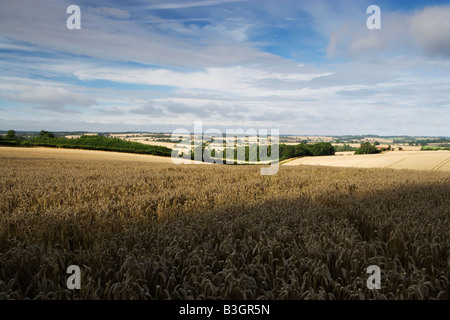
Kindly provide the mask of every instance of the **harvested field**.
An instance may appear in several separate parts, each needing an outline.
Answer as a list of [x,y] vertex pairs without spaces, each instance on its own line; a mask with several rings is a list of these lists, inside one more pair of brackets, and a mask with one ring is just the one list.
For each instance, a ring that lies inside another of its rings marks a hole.
[[[103,151],[104,161],[100,161],[101,155],[94,151],[33,149],[6,151],[0,149],[0,299],[317,299],[450,299],[450,214],[450,176],[448,172],[296,166],[282,166],[276,176],[261,176],[258,166],[187,165],[144,161],[155,157],[132,155],[127,159]],[[367,269],[371,264],[381,267],[381,290],[371,290],[366,287]],[[69,290],[66,285],[68,265],[78,265],[81,269],[81,290]]]
[[291,166],[300,165],[310,165],[329,166],[346,167],[369,168],[383,168],[402,169],[423,170],[450,171],[450,151],[398,151],[396,152],[389,152],[380,154],[364,155],[341,155],[331,156],[309,157],[301,158],[286,162],[285,165]]
[[64,149],[40,147],[25,148],[21,147],[0,147],[0,159],[15,159],[19,158],[22,159],[42,159],[65,160],[90,160],[113,161],[134,161],[151,162],[172,163],[171,158],[158,156],[126,153],[74,149]]

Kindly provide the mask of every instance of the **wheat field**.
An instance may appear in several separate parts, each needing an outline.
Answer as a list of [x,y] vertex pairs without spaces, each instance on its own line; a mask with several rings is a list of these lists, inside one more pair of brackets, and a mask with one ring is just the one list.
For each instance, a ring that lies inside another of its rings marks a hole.
[[369,168],[381,168],[402,169],[421,170],[444,171],[450,172],[450,151],[397,151],[379,154],[361,155],[350,155],[343,152],[338,155],[334,156],[304,157],[288,161],[284,165],[318,165],[327,166],[346,167]]
[[[0,299],[321,299],[450,299],[450,176],[449,172],[297,166],[282,166],[275,176],[261,176],[258,166],[186,165],[139,160],[150,156],[116,159],[108,153],[75,156],[55,155],[46,157],[26,150],[1,148],[0,153],[1,175],[0,186]],[[381,289],[371,291],[366,285],[368,265],[378,265],[381,270]],[[81,289],[69,290],[66,285],[68,265],[78,265],[81,269]]]

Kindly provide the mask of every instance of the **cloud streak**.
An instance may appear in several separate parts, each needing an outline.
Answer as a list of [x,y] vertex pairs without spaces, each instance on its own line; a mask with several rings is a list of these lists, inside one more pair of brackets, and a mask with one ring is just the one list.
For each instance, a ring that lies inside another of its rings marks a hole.
[[180,9],[198,7],[208,6],[212,6],[220,4],[226,4],[230,3],[246,1],[247,0],[206,0],[202,1],[161,1],[161,2],[146,6],[147,9],[156,10],[156,9],[163,10],[167,10]]
[[[129,69],[119,70],[111,68],[90,68],[83,70],[76,71],[74,75],[81,80],[97,80],[99,79],[113,81],[121,83],[127,83],[168,86],[180,89],[211,91],[215,91],[221,95],[233,94],[243,96],[267,96],[279,94],[287,95],[289,91],[286,87],[283,88],[282,84],[287,84],[290,88],[292,83],[298,84],[293,90],[295,91],[305,83],[319,77],[326,77],[333,73],[316,71],[315,73],[304,71],[301,67],[297,67],[297,72],[285,73],[272,72],[255,68],[238,66],[231,68],[208,68],[202,71],[186,72],[180,72],[164,69]],[[278,83],[279,90],[268,90],[263,84],[267,81],[273,81]]]
[[34,104],[50,106],[65,106],[69,105],[86,106],[97,105],[97,100],[89,98],[80,93],[77,93],[64,88],[56,87],[45,86],[41,86],[33,89],[29,91],[24,91],[16,94],[12,93],[3,95],[4,98],[22,103],[29,104]]

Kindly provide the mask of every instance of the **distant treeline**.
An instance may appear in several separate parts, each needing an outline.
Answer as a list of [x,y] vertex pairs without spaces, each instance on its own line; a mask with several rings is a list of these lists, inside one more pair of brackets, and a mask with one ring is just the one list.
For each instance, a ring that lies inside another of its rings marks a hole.
[[[293,145],[279,144],[279,159],[280,161],[295,157],[335,155],[335,150],[331,143],[321,142],[314,144],[303,144]],[[228,160],[243,161],[267,161],[276,159],[276,157],[272,157],[272,145],[266,146],[267,154],[263,154],[262,159],[260,156],[259,146],[255,144],[251,144],[250,146],[245,146],[245,154],[243,159],[238,157],[238,153],[239,147],[236,146],[231,152],[225,148],[223,152],[217,151],[212,147],[210,153],[211,159],[206,159],[202,158],[202,161],[207,161],[214,159],[222,159],[224,163]],[[194,161],[195,151],[190,151],[190,158]],[[198,154],[204,155],[204,150],[209,147],[202,146],[202,152],[198,151]],[[226,154],[228,153],[234,154],[233,159]],[[196,148],[201,148],[200,146]]]
[[450,150],[450,146],[423,146],[421,149],[421,150],[425,151],[429,151],[446,150]]
[[84,149],[89,150],[110,151],[121,152],[156,155],[161,156],[171,156],[171,149],[161,146],[146,145],[141,143],[128,141],[116,138],[109,138],[101,136],[89,136],[85,135],[75,139],[60,138],[44,136],[36,137],[28,139],[19,139],[15,140],[1,139],[0,144],[14,146],[31,146],[54,147],[61,148]]
[[173,140],[170,138],[159,138],[154,140],[154,141],[159,142],[175,143],[179,143],[182,142],[182,139],[179,139]]
[[322,156],[333,155],[335,154],[335,150],[331,143],[325,142],[321,142],[313,144],[307,144],[289,145],[281,144],[279,147],[279,152],[280,160],[283,160],[295,157],[312,156]]
[[392,141],[395,143],[406,143],[406,142],[410,145],[421,146],[425,146],[429,144],[430,143],[442,143],[442,144],[446,143],[450,143],[450,138],[445,138],[444,136],[444,138],[424,139],[416,139],[414,138],[407,141],[395,139]]
[[348,144],[345,144],[341,146],[334,146],[335,151],[338,152],[352,151],[356,151],[358,149],[355,147],[353,147]]

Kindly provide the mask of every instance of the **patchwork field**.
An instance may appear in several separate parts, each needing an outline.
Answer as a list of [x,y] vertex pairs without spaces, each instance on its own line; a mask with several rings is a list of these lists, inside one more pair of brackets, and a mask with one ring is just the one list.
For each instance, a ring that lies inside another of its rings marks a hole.
[[301,158],[286,162],[284,165],[288,166],[303,165],[333,166],[340,167],[373,168],[411,169],[418,170],[450,171],[450,151],[399,151],[395,152],[389,152],[380,154],[366,155],[354,155],[342,153],[334,156],[326,156]]
[[[448,172],[296,166],[282,166],[275,176],[261,176],[258,166],[180,165],[158,161],[158,157],[75,150],[0,148],[0,299],[299,299],[450,299],[450,215],[450,176]],[[81,269],[81,290],[69,290],[66,285],[67,277],[66,268],[77,264]],[[367,269],[372,264],[381,268],[381,290],[371,290],[366,287]]]

